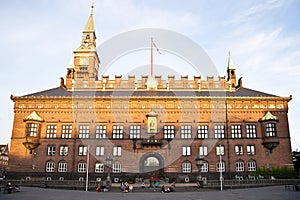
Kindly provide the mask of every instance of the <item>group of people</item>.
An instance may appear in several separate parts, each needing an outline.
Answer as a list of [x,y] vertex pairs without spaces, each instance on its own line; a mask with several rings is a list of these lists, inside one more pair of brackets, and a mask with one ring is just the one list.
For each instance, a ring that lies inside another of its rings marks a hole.
[[168,187],[164,185],[162,185],[161,190],[162,193],[174,192],[175,190],[174,191],[175,183],[173,183],[169,186],[171,187]]
[[108,189],[105,185],[101,183],[100,185],[97,184],[95,188],[96,188],[96,192],[107,192],[108,190]]
[[126,181],[125,184],[123,181],[121,184],[121,188],[120,186],[122,192],[128,193],[126,192],[132,192],[133,190],[133,185],[129,185]]

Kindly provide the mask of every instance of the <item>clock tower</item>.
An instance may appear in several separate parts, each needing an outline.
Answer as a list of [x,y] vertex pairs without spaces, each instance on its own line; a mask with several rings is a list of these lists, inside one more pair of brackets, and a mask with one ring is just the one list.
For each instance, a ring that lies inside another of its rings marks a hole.
[[66,88],[69,90],[79,89],[86,88],[93,88],[93,87],[98,79],[98,72],[100,61],[97,53],[96,46],[96,36],[94,24],[93,14],[93,10],[94,6],[92,5],[90,15],[83,31],[82,36],[81,43],[79,47],[74,51],[69,65],[67,68],[66,83]]

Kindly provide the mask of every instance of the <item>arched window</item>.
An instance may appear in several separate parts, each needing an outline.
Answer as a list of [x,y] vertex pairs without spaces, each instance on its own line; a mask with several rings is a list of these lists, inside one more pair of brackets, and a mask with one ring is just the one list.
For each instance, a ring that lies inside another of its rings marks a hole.
[[204,161],[203,160],[203,165],[201,167],[201,172],[208,172],[209,170],[209,166],[208,162]]
[[112,171],[114,173],[121,173],[121,163],[119,162],[115,162],[114,164],[113,162]]
[[236,172],[244,172],[244,161],[240,160],[236,161],[235,166],[236,164]]
[[103,173],[104,171],[104,164],[102,163],[96,163],[95,166],[95,173]]
[[225,172],[225,162],[223,161],[219,162],[221,161],[217,162],[216,166],[217,172]]
[[248,164],[248,171],[256,171],[256,161],[253,160],[249,160],[247,166]]
[[84,162],[79,162],[78,165],[78,172],[82,172],[80,173],[86,172],[86,163]]
[[58,164],[58,172],[67,172],[67,162],[65,161],[60,161]]
[[191,168],[191,163],[188,161],[186,161],[182,163],[182,172],[185,173],[191,173],[192,169]]
[[47,161],[46,164],[46,172],[54,172],[55,166],[55,165],[54,161]]

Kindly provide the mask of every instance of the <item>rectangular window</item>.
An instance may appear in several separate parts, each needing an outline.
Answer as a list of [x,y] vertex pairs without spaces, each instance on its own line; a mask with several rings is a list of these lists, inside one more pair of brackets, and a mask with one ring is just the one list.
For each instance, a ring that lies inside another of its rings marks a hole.
[[164,139],[173,139],[175,136],[175,126],[171,125],[167,125],[165,126],[164,127]]
[[266,137],[275,137],[276,135],[276,124],[274,123],[266,123],[265,126],[265,133]]
[[60,154],[61,156],[65,156],[68,155],[68,146],[60,146]]
[[182,163],[182,172],[185,173],[190,173],[191,171],[191,163],[189,162],[186,162]]
[[247,145],[247,154],[250,155],[255,155],[255,146],[253,145]]
[[61,138],[72,138],[72,125],[63,125],[62,128],[62,133]]
[[87,155],[88,147],[86,146],[79,146],[79,155],[82,156],[86,156]]
[[55,125],[47,125],[47,131],[46,129],[47,134],[46,132],[46,138],[56,138],[56,134],[57,126]]
[[181,137],[183,139],[191,139],[192,137],[192,126],[188,125],[182,125],[180,129]]
[[107,130],[105,125],[97,125],[96,128],[96,137],[97,139],[101,139],[106,138],[106,136]]
[[256,138],[257,137],[257,133],[256,126],[255,124],[247,124],[246,127],[247,138]]
[[58,172],[66,172],[67,170],[67,163],[65,162],[59,162],[58,167]]
[[200,146],[199,149],[199,154],[200,156],[204,156],[208,155],[208,147],[206,146]]
[[220,146],[216,146],[216,155],[224,155],[225,151],[225,149],[223,145],[218,145]]
[[97,146],[96,149],[96,156],[103,156],[104,154],[104,146]]
[[208,126],[206,125],[199,125],[197,131],[199,140],[200,139],[204,139],[208,138],[208,133],[209,135],[208,130]]
[[116,162],[114,163],[113,164],[112,169],[113,173],[121,173],[121,163],[117,162]]
[[241,125],[231,125],[231,134],[232,138],[242,138],[242,129]]
[[131,139],[137,139],[141,138],[141,126],[135,125],[131,125],[129,130],[130,138]]
[[217,172],[225,172],[225,164],[222,160],[222,162],[218,162],[216,166]]
[[241,145],[236,145],[235,147],[235,151],[236,155],[243,155],[243,146]]
[[116,146],[114,147],[113,148],[113,156],[121,156],[121,151],[122,151],[121,147]]
[[104,164],[100,163],[96,163],[95,166],[95,173],[103,173],[104,171]]
[[222,138],[225,138],[225,129],[224,125],[215,125],[214,128],[214,134],[215,138],[220,138],[218,139]]
[[244,162],[242,161],[237,161],[236,164],[236,172],[244,172]]
[[80,173],[86,172],[86,163],[81,162],[79,163],[78,164],[78,172],[82,172]]
[[56,149],[55,145],[52,145],[48,146],[47,156],[48,155],[50,156],[55,155],[55,151]]
[[119,125],[114,125],[113,128],[113,139],[123,139],[123,126]]
[[85,138],[89,138],[90,127],[87,125],[80,125],[79,128],[79,138],[84,139]]
[[191,147],[189,146],[183,146],[182,149],[182,155],[185,156],[190,156],[191,154]]
[[38,136],[37,135],[38,124],[34,123],[30,123],[26,124],[26,136],[34,137]]
[[50,161],[46,163],[46,172],[54,172],[55,164],[54,162]]

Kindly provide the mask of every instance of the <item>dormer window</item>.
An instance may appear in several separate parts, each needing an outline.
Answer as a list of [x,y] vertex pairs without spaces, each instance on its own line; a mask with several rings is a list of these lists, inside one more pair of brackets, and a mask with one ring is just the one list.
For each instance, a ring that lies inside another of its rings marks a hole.
[[26,136],[33,137],[37,137],[38,124],[36,123],[27,123],[26,126]]
[[268,137],[276,137],[276,131],[277,133],[276,128],[276,123],[270,122],[269,122],[265,124],[265,136]]

